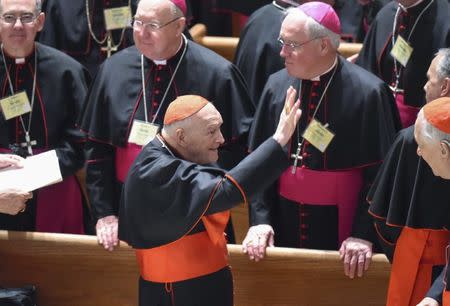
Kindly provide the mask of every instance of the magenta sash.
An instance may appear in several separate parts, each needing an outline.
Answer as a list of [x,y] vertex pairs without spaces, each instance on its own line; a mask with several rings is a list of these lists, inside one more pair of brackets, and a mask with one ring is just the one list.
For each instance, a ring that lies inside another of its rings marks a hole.
[[116,175],[117,180],[123,183],[127,176],[129,170],[132,164],[142,149],[142,146],[137,145],[132,143],[128,143],[125,147],[116,147],[115,161]]
[[315,205],[336,205],[338,208],[338,234],[339,244],[351,235],[351,230],[359,199],[360,192],[363,186],[362,169],[356,169],[341,171],[317,171],[298,167],[295,174],[292,174],[292,166],[282,174],[279,180],[279,191],[280,195],[289,200],[294,202]]
[[395,94],[396,102],[399,113],[402,126],[404,128],[408,127],[414,124],[417,117],[417,115],[421,108],[410,106],[404,103],[404,93],[398,93],[396,95]]
[[[35,230],[39,232],[66,233],[75,234],[84,234],[83,209],[82,196],[81,191],[75,176],[70,176],[65,178],[62,182],[38,189],[36,193],[36,223]],[[44,152],[46,150],[39,149],[32,149],[36,154]],[[0,153],[11,153],[11,151],[6,149],[1,148]]]

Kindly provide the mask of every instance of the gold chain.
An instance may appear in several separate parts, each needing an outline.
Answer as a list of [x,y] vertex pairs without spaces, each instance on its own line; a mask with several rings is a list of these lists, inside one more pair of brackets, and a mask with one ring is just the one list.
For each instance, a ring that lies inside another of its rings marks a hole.
[[[89,31],[91,36],[99,45],[103,45],[109,37],[110,37],[112,44],[112,48],[115,48],[121,45],[124,38],[124,36],[126,28],[121,29],[121,34],[119,42],[116,44],[114,43],[111,31],[108,31],[107,35],[101,40],[97,38],[93,30],[91,21],[89,5],[89,0],[86,0],[86,14],[88,26]],[[128,7],[132,8],[131,7],[131,0],[129,0],[128,3]]]

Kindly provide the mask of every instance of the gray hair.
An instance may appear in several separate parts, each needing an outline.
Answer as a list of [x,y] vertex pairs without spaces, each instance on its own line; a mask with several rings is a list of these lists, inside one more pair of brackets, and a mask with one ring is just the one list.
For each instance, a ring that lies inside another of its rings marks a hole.
[[430,141],[434,141],[439,142],[445,140],[450,141],[450,134],[444,132],[438,129],[429,123],[426,119],[424,115],[423,109],[421,109],[418,114],[417,118],[422,124],[422,131],[424,136]]
[[292,7],[287,9],[285,13],[285,17],[290,14],[295,14],[301,18],[301,19],[306,21],[306,28],[308,32],[309,38],[312,39],[323,37],[329,37],[331,45],[336,51],[339,47],[340,43],[340,35],[335,33],[322,25],[299,9],[300,8]]
[[[42,0],[36,0],[35,3],[35,13],[39,14],[40,13],[42,12]],[[0,1],[0,12],[1,14],[2,10],[1,0]]]
[[436,55],[441,57],[439,61],[437,62],[436,71],[439,79],[443,79],[449,77],[450,79],[450,48],[442,48],[441,50],[440,48]]
[[168,125],[164,125],[162,129],[165,133],[169,135],[173,135],[177,129],[182,128],[184,129],[187,126],[185,125],[189,125],[192,119],[192,115],[188,117],[183,119],[172,123]]

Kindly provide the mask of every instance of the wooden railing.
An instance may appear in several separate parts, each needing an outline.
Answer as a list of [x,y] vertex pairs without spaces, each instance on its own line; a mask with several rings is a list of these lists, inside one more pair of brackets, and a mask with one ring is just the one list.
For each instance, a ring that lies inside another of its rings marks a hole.
[[[196,42],[214,51],[229,60],[233,61],[235,52],[239,41],[239,37],[227,37],[211,36],[207,36],[207,30],[204,24],[195,24],[190,30],[191,35]],[[359,52],[363,44],[355,43],[346,43],[342,42],[340,46],[338,51],[346,58]]]
[[[95,237],[58,234],[8,232],[0,230],[0,285],[9,287],[33,284],[37,286],[38,306],[136,306],[138,273],[133,250],[123,243],[116,251],[108,252],[98,246]],[[244,306],[294,305],[303,306],[345,306],[349,305],[384,306],[390,266],[384,256],[375,255],[369,272],[364,278],[350,280],[343,275],[342,264],[336,252],[295,249],[271,248],[262,262],[255,263],[249,261],[239,245],[229,245],[230,263],[234,277],[235,306]]]

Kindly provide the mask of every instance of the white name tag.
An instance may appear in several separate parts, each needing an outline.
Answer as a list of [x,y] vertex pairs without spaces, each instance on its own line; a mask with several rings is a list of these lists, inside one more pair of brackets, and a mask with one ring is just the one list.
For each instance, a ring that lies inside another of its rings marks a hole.
[[303,134],[303,138],[309,142],[315,147],[323,153],[331,142],[335,135],[334,133],[333,133],[318,121],[313,119],[308,126]]
[[27,95],[25,91],[21,92],[6,98],[0,100],[0,105],[4,116],[6,120],[8,120],[30,112],[31,108],[29,100]]
[[128,141],[129,143],[133,143],[138,145],[143,146],[152,141],[157,134],[159,130],[159,125],[138,120],[134,120],[133,123],[130,133]]
[[106,9],[104,10],[105,22],[106,29],[109,30],[119,29],[126,28],[129,24],[130,19],[131,21],[131,12],[130,7],[126,6],[122,7]]
[[397,60],[402,66],[406,67],[407,64],[412,54],[413,50],[413,48],[409,45],[407,41],[405,41],[399,34],[393,48],[390,53],[393,58]]

